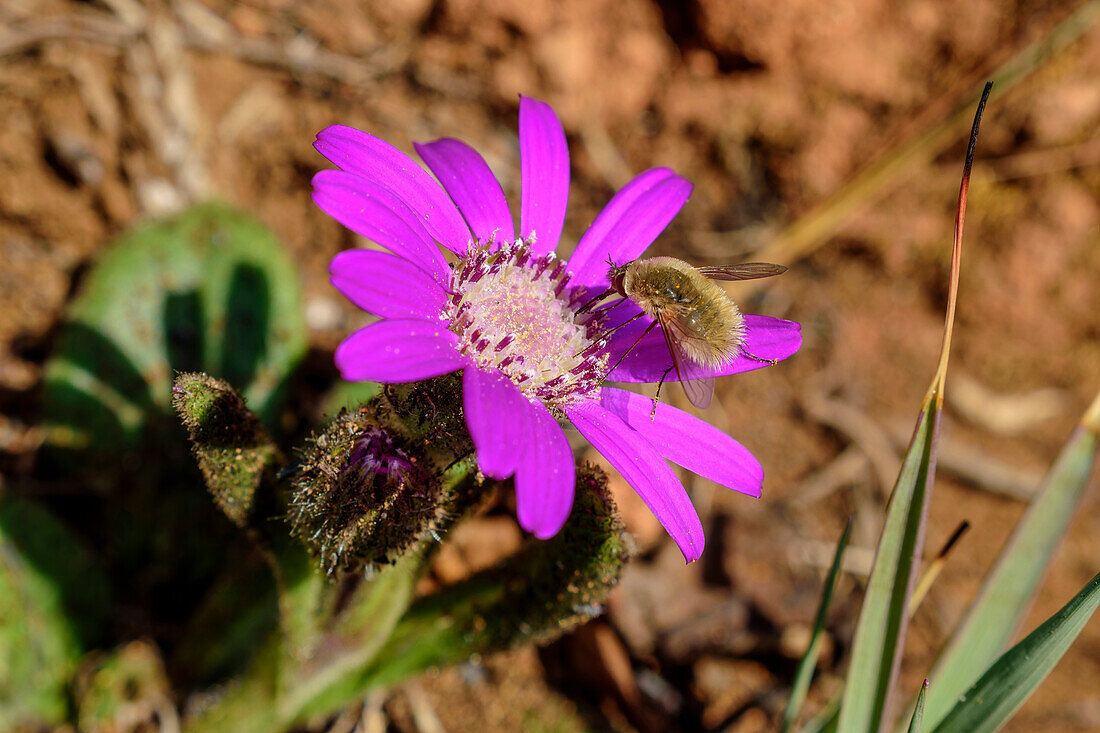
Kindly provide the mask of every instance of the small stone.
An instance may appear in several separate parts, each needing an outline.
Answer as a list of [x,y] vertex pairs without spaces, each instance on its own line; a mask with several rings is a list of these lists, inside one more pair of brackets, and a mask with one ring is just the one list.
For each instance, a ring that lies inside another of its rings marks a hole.
[[1065,82],[1039,91],[1032,105],[1031,126],[1036,142],[1043,144],[1065,143],[1094,125],[1100,114],[1100,89],[1093,79],[1082,78]]
[[791,624],[783,629],[779,643],[780,651],[785,657],[796,659],[801,658],[806,653],[812,640],[813,633],[812,628],[803,624]]
[[73,183],[88,186],[98,185],[103,179],[105,174],[105,165],[87,140],[73,132],[65,129],[58,129],[50,132],[47,138],[47,154],[49,161],[63,177]]
[[140,182],[136,187],[137,198],[141,208],[144,212],[152,216],[165,216],[182,210],[187,204],[187,198],[179,189],[166,179],[158,177],[153,177]]
[[317,296],[311,298],[305,303],[304,312],[306,324],[309,329],[315,331],[324,331],[340,329],[344,322],[343,312],[338,302],[333,298],[326,296]]
[[522,542],[522,535],[514,520],[509,517],[477,517],[460,524],[442,547],[432,564],[433,573],[444,583],[450,583],[464,578],[475,572],[491,567],[500,560],[518,551]]
[[[756,661],[713,657],[701,657],[692,667],[694,678],[693,689],[704,706],[702,720],[706,729],[714,729],[734,713],[752,702],[774,685],[774,679],[766,667]],[[751,731],[756,728],[744,728]]]
[[[810,626],[795,623],[785,627],[781,633],[779,641],[779,652],[790,659],[801,659],[805,654],[812,640],[813,631]],[[817,667],[826,667],[830,665],[835,651],[835,644],[834,637],[825,630],[818,645],[818,654]]]

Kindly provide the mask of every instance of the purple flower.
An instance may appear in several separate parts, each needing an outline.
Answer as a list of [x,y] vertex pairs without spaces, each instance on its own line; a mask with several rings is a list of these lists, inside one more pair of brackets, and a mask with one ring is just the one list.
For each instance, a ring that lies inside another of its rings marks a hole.
[[[619,264],[638,258],[675,216],[691,194],[692,184],[665,167],[640,173],[614,196],[580,239],[569,262],[555,258],[565,216],[569,184],[569,158],[563,127],[548,104],[523,96],[519,110],[521,169],[520,227],[517,233],[500,184],[476,150],[449,137],[415,147],[435,179],[412,159],[380,139],[346,126],[331,126],[318,134],[314,147],[341,169],[318,172],[313,181],[315,202],[332,217],[390,252],[351,250],[337,255],[330,265],[331,283],[355,304],[382,319],[350,335],[336,351],[336,364],[345,380],[404,384],[462,370],[464,411],[482,472],[497,480],[514,476],[520,525],[541,539],[555,535],[565,522],[572,506],[575,476],[574,457],[559,421],[568,421],[624,476],[668,531],[689,562],[699,558],[705,543],[700,519],[667,460],[732,489],[757,497],[762,492],[762,466],[742,445],[695,416],[665,404],[656,405],[642,395],[602,385],[604,381],[657,382],[673,363],[662,334],[656,328],[619,361],[648,323],[646,316],[609,334],[607,330],[640,312],[630,301],[608,312],[576,313],[592,294],[607,288],[608,259]],[[711,371],[716,376],[749,371],[792,355],[801,346],[800,326],[787,320],[747,315],[745,354]],[[438,245],[456,256],[450,265]]]

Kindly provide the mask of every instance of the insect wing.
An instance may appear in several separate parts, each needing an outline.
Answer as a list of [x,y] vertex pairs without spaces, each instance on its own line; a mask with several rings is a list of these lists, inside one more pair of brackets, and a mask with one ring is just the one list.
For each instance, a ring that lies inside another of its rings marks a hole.
[[709,266],[696,268],[699,273],[712,280],[731,281],[740,281],[772,277],[786,272],[788,268],[784,266],[770,263],[743,263],[734,265],[718,266]]
[[698,409],[706,409],[711,402],[714,391],[714,377],[705,371],[703,367],[690,358],[685,352],[682,345],[683,340],[694,338],[680,324],[675,318],[658,311],[658,320],[667,345],[669,349],[678,378],[691,403]]

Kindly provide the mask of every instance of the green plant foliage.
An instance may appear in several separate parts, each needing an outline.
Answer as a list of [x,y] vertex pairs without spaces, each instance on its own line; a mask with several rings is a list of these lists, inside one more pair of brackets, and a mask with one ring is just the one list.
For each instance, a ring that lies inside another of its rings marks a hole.
[[[104,557],[119,604],[142,607],[155,621],[146,634],[186,623],[226,565],[225,557],[240,551],[244,541],[209,500],[170,403],[174,376],[181,371],[204,370],[247,398],[267,430],[277,434],[285,400],[285,388],[307,345],[297,267],[269,231],[248,217],[217,204],[206,204],[125,234],[107,248],[88,273],[68,310],[43,375],[44,444],[38,464],[43,478],[61,477],[82,487],[79,502],[55,502],[52,506],[61,517],[77,520],[87,541]],[[247,452],[217,455],[211,437],[204,467],[232,466],[215,495],[228,519],[239,524],[247,520],[261,467],[270,469],[274,451],[257,423],[250,427],[257,437]],[[171,658],[173,638],[156,637]]]
[[920,733],[922,729],[923,719],[925,708],[925,702],[926,694],[929,688],[929,680],[925,679],[922,685],[915,704],[915,708],[908,727],[908,733]]
[[279,451],[263,429],[258,418],[249,410],[242,399],[227,383],[204,374],[186,373],[177,378],[174,385],[172,402],[189,434],[198,463],[208,488],[220,509],[238,527],[247,527],[256,508],[262,483],[266,480],[272,484],[274,468],[282,461]]
[[[76,683],[77,717],[81,731],[112,731],[120,720],[149,718],[152,711],[172,710],[170,699],[171,691],[163,663],[155,647],[138,640],[108,654],[96,655],[89,667],[80,674]],[[161,719],[161,726],[168,727],[172,721]]]
[[242,672],[251,657],[278,626],[278,596],[274,577],[268,564],[259,552],[249,551],[235,555],[189,619],[182,638],[175,648],[170,664],[180,682],[199,686],[213,684]]
[[985,581],[979,594],[938,659],[930,675],[935,684],[928,696],[926,717],[930,725],[935,725],[951,708],[957,699],[1006,647],[1025,615],[1089,483],[1097,453],[1097,433],[1084,423],[1076,429],[1063,448]]
[[885,524],[877,547],[875,559],[858,623],[839,721],[839,731],[873,731],[880,727],[897,672],[908,616],[908,599],[915,577],[935,468],[935,447],[940,415],[937,393],[930,393],[924,404],[888,506]]
[[843,557],[849,541],[851,532],[851,520],[846,525],[837,545],[831,567],[826,578],[810,644],[801,660],[795,676],[787,706],[784,711],[781,730],[785,732],[790,730],[796,721],[809,689],[820,651],[820,647],[829,606],[839,578]]
[[837,730],[855,733],[879,730],[888,724],[888,707],[900,665],[909,615],[909,600],[916,578],[935,474],[937,440],[952,339],[961,264],[963,226],[969,181],[982,114],[993,85],[987,82],[975,114],[964,164],[956,214],[945,325],[938,366],[922,404],[915,428],[889,501],[853,643],[852,656],[839,712]]
[[[602,603],[616,583],[632,550],[606,489],[606,477],[595,468],[579,470],[575,504],[569,520],[559,534],[547,541],[530,540],[525,550],[492,568],[413,603],[373,662],[345,678],[343,686],[327,691],[323,699],[327,705],[345,704],[373,687],[392,685],[424,669],[461,662],[472,656],[533,641],[546,642],[599,613]],[[324,710],[325,706],[312,705],[312,712]]]
[[[190,733],[232,730],[244,733],[282,730],[304,721],[320,719],[377,688],[395,684],[430,667],[457,663],[475,655],[531,641],[548,640],[596,614],[632,552],[606,491],[606,479],[597,469],[583,469],[579,476],[576,506],[564,529],[550,541],[531,540],[524,550],[493,568],[413,602],[414,586],[437,542],[426,536],[416,550],[375,572],[369,580],[356,579],[342,609],[333,608],[330,597],[347,592],[347,582],[321,584],[319,596],[284,591],[279,612],[293,615],[295,629],[285,629],[268,641],[243,676],[228,686],[217,702],[184,723]],[[477,470],[471,459],[458,464],[442,476],[444,495],[455,494],[451,524],[474,505],[468,500],[483,491],[462,489]],[[312,563],[313,578],[324,578],[322,568]],[[451,525],[440,525],[436,530],[443,538]]]
[[0,731],[23,725],[63,722],[68,711],[67,686],[81,654],[100,638],[108,604],[107,579],[91,552],[46,510],[31,501],[0,494]]
[[[994,730],[1018,709],[1061,657],[1100,602],[1095,580],[1058,614],[990,666],[1018,627],[1089,484],[1096,462],[1100,432],[1100,398],[1099,394],[1056,460],[987,579],[984,587],[929,676],[933,683],[928,690],[922,688],[908,725],[900,720],[896,730],[915,730],[914,725],[935,726],[936,731]],[[824,710],[800,729],[805,733],[838,730],[861,730],[867,728],[846,728],[850,722],[838,717],[839,698],[834,698]],[[855,684],[873,684],[854,660],[845,683],[845,694]],[[866,717],[857,716],[858,725],[868,724]]]
[[983,733],[996,730],[1018,710],[1046,677],[1074,641],[1100,604],[1100,574],[1098,574],[1065,606],[997,660],[962,697],[934,729],[935,733]]
[[84,281],[79,297],[71,305],[55,351],[45,369],[44,414],[50,444],[91,456],[140,447],[151,416],[168,413],[173,375],[180,371],[205,371],[234,385],[268,426],[274,425],[283,401],[286,379],[303,355],[307,344],[296,266],[269,231],[247,217],[220,205],[208,204],[192,208],[174,219],[151,224],[122,237],[108,248]]

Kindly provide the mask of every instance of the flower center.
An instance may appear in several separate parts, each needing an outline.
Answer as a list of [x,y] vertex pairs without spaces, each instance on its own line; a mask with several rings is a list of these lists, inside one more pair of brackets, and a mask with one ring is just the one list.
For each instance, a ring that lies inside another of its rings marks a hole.
[[464,259],[455,265],[452,277],[452,298],[446,316],[451,322],[449,328],[460,336],[459,349],[483,368],[499,370],[527,395],[554,406],[594,395],[601,382],[608,360],[606,349],[592,345],[598,326],[592,318],[576,323],[577,310],[583,302],[583,293],[569,287],[565,261],[557,260],[553,253],[534,257],[527,242],[518,240],[497,248],[491,243],[474,248]]

